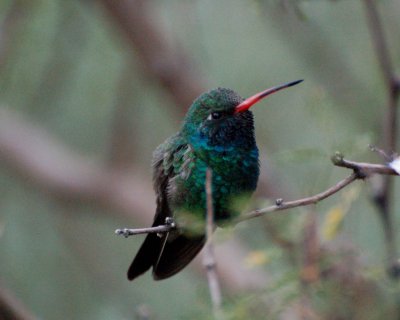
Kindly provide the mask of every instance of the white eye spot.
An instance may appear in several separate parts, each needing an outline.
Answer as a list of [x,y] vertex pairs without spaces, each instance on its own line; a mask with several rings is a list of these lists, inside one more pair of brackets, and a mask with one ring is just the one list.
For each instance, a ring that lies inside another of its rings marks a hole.
[[207,120],[216,120],[221,118],[222,117],[222,113],[220,112],[212,112],[207,118]]

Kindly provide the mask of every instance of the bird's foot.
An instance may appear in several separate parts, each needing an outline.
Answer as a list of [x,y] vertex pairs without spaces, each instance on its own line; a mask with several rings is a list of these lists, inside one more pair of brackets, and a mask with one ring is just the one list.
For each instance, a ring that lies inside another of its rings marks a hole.
[[283,202],[283,199],[281,198],[279,198],[275,200],[275,205],[278,207],[282,206]]
[[[176,224],[174,219],[171,217],[166,217],[165,220],[165,225],[172,227],[170,228],[172,229],[176,228]],[[163,233],[157,233],[157,236],[160,238],[164,237],[167,234]]]
[[173,228],[177,227],[176,226],[176,225],[175,221],[173,217],[166,217],[165,222],[165,224],[171,226]]

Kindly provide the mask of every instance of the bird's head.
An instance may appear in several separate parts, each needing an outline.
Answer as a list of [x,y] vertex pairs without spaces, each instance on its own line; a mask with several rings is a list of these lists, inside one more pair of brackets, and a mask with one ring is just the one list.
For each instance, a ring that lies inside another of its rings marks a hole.
[[298,80],[265,90],[244,100],[234,90],[223,88],[217,88],[201,95],[193,102],[185,118],[182,130],[183,135],[185,136],[195,149],[200,148],[204,149],[218,148],[222,149],[226,148],[239,147],[246,149],[255,146],[253,116],[250,107],[268,95],[299,83],[303,80]]

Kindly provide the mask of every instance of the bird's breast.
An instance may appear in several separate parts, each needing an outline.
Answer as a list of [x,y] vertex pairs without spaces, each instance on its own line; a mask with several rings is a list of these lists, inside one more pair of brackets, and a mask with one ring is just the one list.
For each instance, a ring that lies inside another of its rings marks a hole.
[[258,150],[255,148],[250,150],[225,150],[227,149],[213,150],[206,159],[194,155],[184,162],[182,162],[180,173],[174,181],[176,196],[175,206],[179,209],[190,212],[196,215],[204,216],[206,208],[206,196],[205,187],[206,171],[209,167],[212,171],[212,189],[215,218],[217,222],[228,219],[239,214],[241,210],[234,205],[239,202],[243,203],[251,194],[255,190],[259,175]]

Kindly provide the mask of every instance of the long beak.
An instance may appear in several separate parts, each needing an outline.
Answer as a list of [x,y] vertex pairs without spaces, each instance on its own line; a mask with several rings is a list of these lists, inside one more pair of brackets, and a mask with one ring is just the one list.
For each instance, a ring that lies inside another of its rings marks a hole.
[[265,90],[250,97],[246,99],[236,107],[234,113],[239,113],[243,112],[247,110],[256,103],[267,96],[281,90],[295,85],[303,81],[304,80],[298,80],[296,81],[295,81],[276,86]]

